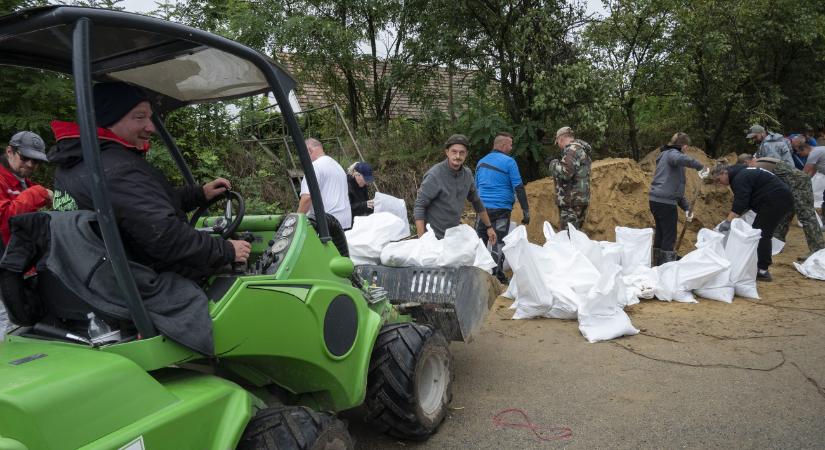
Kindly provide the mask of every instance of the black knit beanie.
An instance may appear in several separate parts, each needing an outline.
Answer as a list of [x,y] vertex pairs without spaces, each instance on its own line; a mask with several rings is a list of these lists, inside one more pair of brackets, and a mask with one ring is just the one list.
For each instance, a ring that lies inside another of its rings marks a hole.
[[148,101],[148,97],[143,90],[135,86],[121,82],[107,82],[95,84],[93,90],[96,121],[98,127],[107,127],[116,123],[138,104],[143,101]]

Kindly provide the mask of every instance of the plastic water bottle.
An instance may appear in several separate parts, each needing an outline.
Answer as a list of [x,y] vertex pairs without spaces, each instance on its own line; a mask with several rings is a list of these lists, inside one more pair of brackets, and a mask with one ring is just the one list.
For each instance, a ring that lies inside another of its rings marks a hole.
[[106,322],[95,316],[94,312],[90,312],[87,316],[89,320],[88,333],[90,340],[94,341],[98,338],[102,336],[112,332],[111,328],[109,326]]

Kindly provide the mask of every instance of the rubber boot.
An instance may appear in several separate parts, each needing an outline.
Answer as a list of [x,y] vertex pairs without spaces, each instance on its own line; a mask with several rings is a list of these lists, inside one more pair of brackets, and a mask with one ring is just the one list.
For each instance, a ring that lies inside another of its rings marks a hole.
[[659,265],[661,256],[660,257],[661,250],[658,248],[652,248],[652,258],[651,267],[655,267]]
[[664,264],[670,262],[677,261],[679,258],[677,252],[673,251],[660,251],[660,264]]

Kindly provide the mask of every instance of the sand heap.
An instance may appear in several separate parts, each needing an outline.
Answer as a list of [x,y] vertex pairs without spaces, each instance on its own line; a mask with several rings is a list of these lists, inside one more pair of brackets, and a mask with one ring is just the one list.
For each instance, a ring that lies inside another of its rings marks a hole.
[[[593,162],[591,177],[591,200],[583,230],[592,240],[615,240],[615,226],[622,226],[638,228],[653,227],[654,223],[649,209],[648,196],[649,186],[655,167],[655,159],[660,151],[656,150],[645,156],[639,164],[628,158],[609,158]],[[692,250],[696,232],[703,227],[712,227],[723,220],[731,205],[732,195],[727,187],[703,184],[693,169],[687,169],[686,198],[694,205],[695,219],[689,227],[681,247],[682,253]],[[542,225],[546,219],[557,229],[559,218],[558,209],[555,203],[555,189],[553,178],[544,178],[525,185],[531,210],[531,223],[528,227],[528,236],[531,242],[543,244]],[[712,165],[713,161],[698,148],[690,148],[688,154],[706,165]],[[518,223],[522,219],[521,210],[516,203],[512,219]],[[680,210],[680,223],[684,217]]]

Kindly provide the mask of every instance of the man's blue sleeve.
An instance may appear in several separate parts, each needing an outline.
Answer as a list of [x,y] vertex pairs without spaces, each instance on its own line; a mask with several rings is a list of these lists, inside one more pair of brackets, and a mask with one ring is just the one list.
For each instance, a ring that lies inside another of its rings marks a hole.
[[516,163],[515,159],[511,159],[508,170],[510,179],[511,185],[514,188],[522,184],[522,180],[520,174],[517,163]]

